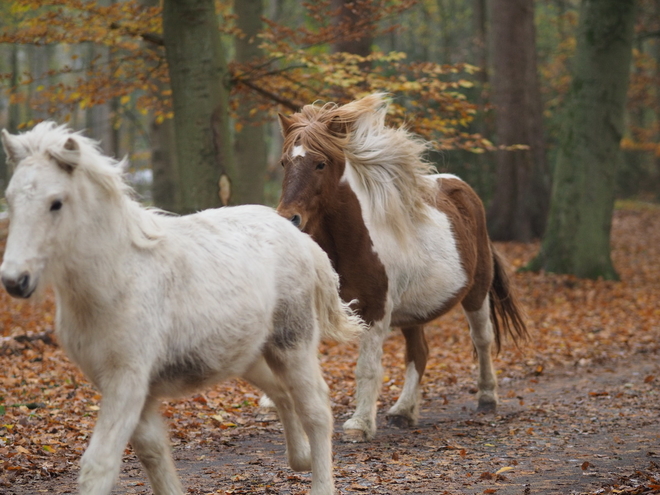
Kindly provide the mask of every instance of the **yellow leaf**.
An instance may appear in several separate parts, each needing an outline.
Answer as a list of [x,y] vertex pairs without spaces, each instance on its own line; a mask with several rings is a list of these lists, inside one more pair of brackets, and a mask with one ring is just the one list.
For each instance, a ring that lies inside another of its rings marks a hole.
[[500,474],[509,471],[513,470],[514,468],[510,466],[505,466],[507,467],[503,467],[498,470],[497,470],[495,474]]
[[45,451],[50,452],[50,453],[55,452],[55,450],[52,446],[48,445],[45,445],[41,448]]
[[120,103],[123,105],[127,104],[130,100],[130,96],[129,95],[125,95],[120,98]]

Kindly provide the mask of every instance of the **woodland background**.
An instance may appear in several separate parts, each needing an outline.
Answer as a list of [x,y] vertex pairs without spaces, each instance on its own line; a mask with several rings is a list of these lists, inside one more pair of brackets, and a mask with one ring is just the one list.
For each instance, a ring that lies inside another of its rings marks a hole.
[[[521,493],[575,469],[582,483],[575,493],[651,493],[660,486],[658,419],[660,316],[660,208],[660,0],[374,0],[299,2],[289,0],[85,1],[80,0],[0,1],[0,126],[17,133],[46,118],[68,124],[99,140],[106,154],[130,159],[129,176],[144,202],[180,213],[224,204],[277,203],[280,184],[278,112],[288,114],[313,101],[346,102],[377,90],[392,94],[391,124],[404,124],[435,143],[429,157],[440,171],[458,174],[475,188],[487,206],[490,233],[516,270],[513,276],[527,311],[533,341],[520,350],[509,346],[497,360],[504,411],[494,419],[472,418],[474,369],[468,332],[459,311],[428,327],[432,356],[425,382],[423,425],[413,435],[382,430],[389,442],[355,450],[338,446],[338,486],[346,492],[401,493]],[[0,294],[0,465],[0,492],[23,493],[74,491],[76,464],[91,431],[100,397],[62,354],[53,335],[54,303],[50,297],[36,304],[14,301]],[[192,448],[202,453],[188,460],[197,467],[206,454],[219,460],[248,434],[258,445],[274,426],[256,420],[257,393],[242,382],[231,382],[187,400],[165,404],[179,458]],[[223,493],[299,493],[309,480],[287,472],[280,454],[261,457],[216,481]],[[321,354],[338,425],[351,407],[355,346],[322,345]],[[381,409],[395,400],[403,379],[401,336],[393,333],[386,345],[386,374]],[[144,493],[143,482],[124,472],[123,493]],[[188,484],[192,493],[215,493],[216,485]],[[3,191],[10,173],[0,156],[0,187]],[[561,469],[552,463],[568,454],[574,463]],[[589,438],[591,445],[578,452],[575,438]],[[602,112],[596,120],[575,118],[582,112]],[[621,97],[610,97],[608,84],[623,88]],[[272,456],[280,465],[261,466]],[[567,389],[572,376],[584,380]],[[427,439],[413,447],[410,438]]]

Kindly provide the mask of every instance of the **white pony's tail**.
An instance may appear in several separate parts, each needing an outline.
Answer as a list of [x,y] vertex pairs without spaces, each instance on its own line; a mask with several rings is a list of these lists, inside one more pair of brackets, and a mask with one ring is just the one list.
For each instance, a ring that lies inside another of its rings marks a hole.
[[320,327],[322,337],[341,342],[349,341],[359,336],[367,327],[363,321],[350,307],[350,303],[343,302],[339,296],[339,278],[333,269],[327,256],[320,246],[316,245],[313,251],[315,259],[316,282],[315,297],[315,307]]

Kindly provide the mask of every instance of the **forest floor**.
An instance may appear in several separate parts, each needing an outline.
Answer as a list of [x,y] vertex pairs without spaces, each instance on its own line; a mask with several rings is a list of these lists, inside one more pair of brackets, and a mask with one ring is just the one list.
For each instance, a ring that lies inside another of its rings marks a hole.
[[[403,379],[403,338],[395,330],[385,344],[385,377],[379,405],[379,432],[369,444],[347,444],[340,441],[341,425],[353,409],[353,371],[358,346],[324,343],[319,353],[330,389],[336,425],[334,447],[337,492],[343,494],[637,494],[660,493],[660,208],[652,205],[623,203],[615,213],[612,237],[612,256],[622,281],[588,281],[553,274],[517,272],[513,276],[528,317],[532,340],[519,349],[508,343],[495,361],[499,376],[501,404],[496,414],[476,414],[476,369],[465,318],[456,310],[429,325],[427,332],[431,351],[425,382],[419,426],[405,430],[388,427],[383,414],[397,398]],[[101,398],[52,341],[53,301],[48,295],[39,304],[11,300],[3,293],[0,297],[0,416],[0,493],[10,495],[46,493],[76,493],[77,466],[92,429]],[[280,423],[259,421],[257,402],[260,393],[238,379],[183,400],[165,402],[162,410],[169,422],[176,463],[185,488],[192,494],[301,494],[309,491],[311,476],[292,472],[287,466]],[[121,475],[113,495],[153,493],[130,447],[126,449]],[[522,266],[537,252],[538,244],[497,244],[514,269]]]

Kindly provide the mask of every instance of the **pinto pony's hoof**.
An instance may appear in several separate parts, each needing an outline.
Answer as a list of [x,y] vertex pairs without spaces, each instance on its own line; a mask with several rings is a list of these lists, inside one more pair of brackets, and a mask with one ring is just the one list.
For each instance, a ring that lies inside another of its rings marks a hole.
[[387,415],[387,421],[389,426],[401,429],[406,429],[415,426],[415,422],[410,418],[405,416],[399,415]]
[[497,409],[497,402],[493,401],[479,400],[478,405],[476,412],[479,413],[495,413]]
[[341,439],[342,443],[365,443],[369,441],[367,434],[363,431],[358,429],[348,429],[343,432]]
[[256,422],[263,422],[268,423],[278,421],[279,418],[276,411],[277,410],[261,408],[257,412],[255,418]]

